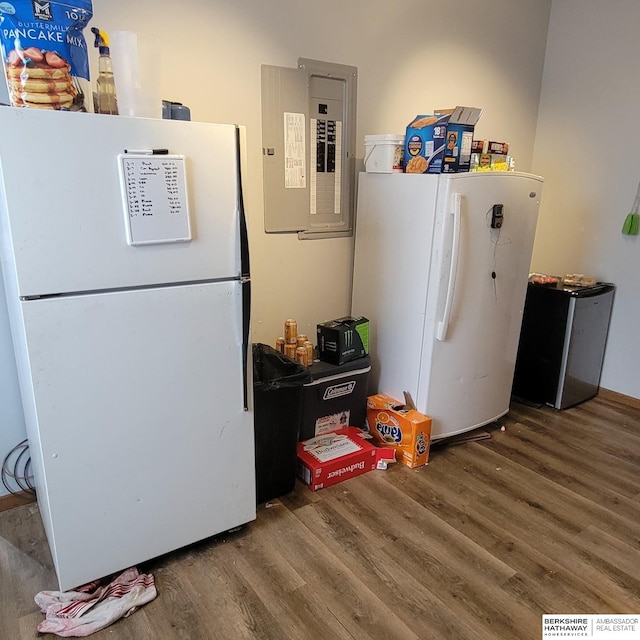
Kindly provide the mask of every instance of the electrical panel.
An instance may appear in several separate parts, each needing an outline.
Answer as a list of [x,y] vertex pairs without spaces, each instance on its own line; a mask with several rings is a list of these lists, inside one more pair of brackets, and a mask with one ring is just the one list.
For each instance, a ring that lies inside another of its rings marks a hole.
[[357,68],[300,58],[297,69],[262,65],[262,117],[265,229],[267,233],[296,232],[301,240],[352,235],[355,188],[355,129]]

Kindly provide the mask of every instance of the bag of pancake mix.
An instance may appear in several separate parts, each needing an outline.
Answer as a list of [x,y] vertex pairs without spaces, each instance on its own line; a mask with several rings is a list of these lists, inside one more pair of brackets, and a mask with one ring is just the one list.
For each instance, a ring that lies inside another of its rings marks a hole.
[[89,97],[89,59],[83,31],[92,16],[92,0],[14,0],[8,1],[0,0],[0,47],[11,106],[61,110],[86,111]]

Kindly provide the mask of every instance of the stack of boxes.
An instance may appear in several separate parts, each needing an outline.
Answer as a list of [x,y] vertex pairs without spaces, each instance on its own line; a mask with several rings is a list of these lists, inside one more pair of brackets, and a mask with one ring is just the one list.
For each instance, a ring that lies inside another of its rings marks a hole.
[[[366,406],[368,379],[371,368],[369,353],[369,322],[366,318],[348,316],[317,324],[317,345],[318,357],[309,368],[312,380],[303,386],[303,414],[301,419],[298,452],[298,476],[314,490],[376,468],[381,456],[389,458],[388,452],[378,452],[376,447],[360,437],[355,438],[354,434],[363,434],[366,421]],[[337,441],[341,446],[333,445],[337,433],[340,437]]]
[[428,460],[432,419],[416,411],[415,407],[403,405],[389,396],[379,394],[367,397],[368,378],[371,367],[369,352],[369,322],[367,318],[349,316],[317,324],[317,341],[318,359],[308,366],[312,381],[303,385],[303,407],[298,446],[298,477],[314,491],[376,468],[386,468],[388,462],[397,460],[411,469],[426,464]]
[[[418,174],[448,174],[475,171],[512,171],[516,168],[513,158],[508,155],[509,143],[486,140],[473,140],[475,127],[483,112],[481,108],[458,106],[453,109],[439,109],[430,114],[418,115],[407,125],[404,137],[390,134],[371,136],[365,136],[365,167],[367,172],[380,173],[400,172]],[[393,144],[397,150],[396,157],[403,150],[403,165],[391,161]],[[401,140],[405,142],[401,148]]]
[[303,395],[303,414],[300,432],[300,440],[305,440],[349,426],[364,428],[366,419],[366,403],[368,378],[371,367],[369,352],[369,321],[362,317],[344,317],[317,324],[318,359],[309,368],[313,380],[304,386]]
[[317,325],[317,355],[313,344],[306,335],[298,334],[297,322],[291,318],[284,322],[284,336],[277,339],[276,349],[307,368],[311,376],[311,382],[303,386],[303,410],[298,439],[304,440],[350,426],[365,428],[368,375],[371,369],[369,354],[369,321],[362,317],[343,317]]

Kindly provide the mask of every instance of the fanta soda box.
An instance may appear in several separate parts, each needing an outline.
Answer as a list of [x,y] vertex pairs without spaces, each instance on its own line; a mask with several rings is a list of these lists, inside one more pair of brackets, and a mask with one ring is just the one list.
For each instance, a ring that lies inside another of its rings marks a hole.
[[368,429],[377,444],[395,448],[397,461],[411,468],[422,466],[428,462],[431,431],[431,418],[387,395],[382,393],[367,397],[367,423]]

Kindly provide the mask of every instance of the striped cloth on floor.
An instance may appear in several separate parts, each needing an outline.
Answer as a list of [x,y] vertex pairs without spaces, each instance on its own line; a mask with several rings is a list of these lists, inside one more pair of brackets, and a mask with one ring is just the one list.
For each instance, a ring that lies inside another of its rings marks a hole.
[[41,591],[34,598],[41,611],[47,616],[38,626],[37,630],[42,633],[51,633],[65,637],[85,637],[132,613],[139,607],[153,600],[157,594],[153,574],[140,574],[136,568],[129,568],[107,584],[99,580],[83,586],[74,591]]

